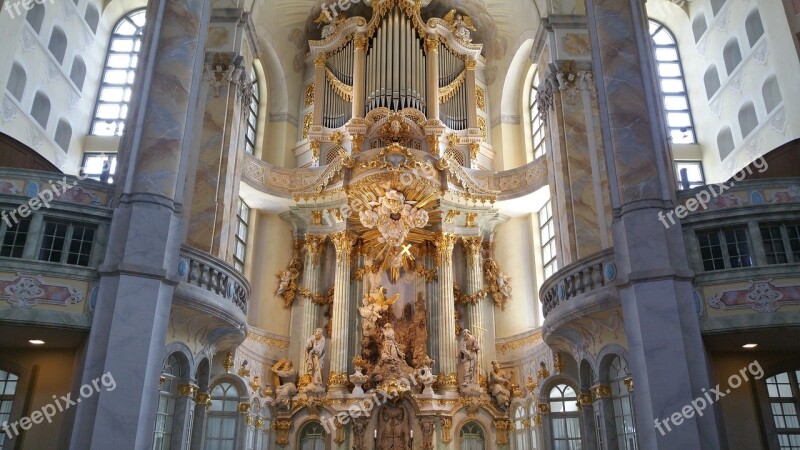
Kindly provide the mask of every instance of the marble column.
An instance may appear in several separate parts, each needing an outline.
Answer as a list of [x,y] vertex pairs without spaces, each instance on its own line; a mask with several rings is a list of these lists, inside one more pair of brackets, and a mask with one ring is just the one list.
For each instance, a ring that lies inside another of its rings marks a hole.
[[429,121],[439,121],[439,100],[438,96],[439,86],[439,66],[438,53],[439,43],[437,35],[428,35],[425,40],[426,58],[427,94],[427,117]]
[[445,391],[455,391],[457,387],[457,346],[455,332],[455,307],[453,287],[454,280],[453,275],[452,256],[454,245],[459,236],[446,232],[442,232],[436,236],[437,265],[439,270],[439,319],[436,333],[440,334],[439,351],[439,361],[437,361],[439,369],[440,385]]
[[125,135],[120,146],[120,163],[114,211],[105,259],[98,271],[100,275],[98,298],[91,331],[86,344],[79,383],[87,384],[107,373],[114,377],[116,388],[83,399],[77,407],[70,445],[73,450],[143,450],[152,447],[158,396],[158,384],[163,364],[165,342],[174,289],[179,277],[176,273],[185,213],[183,194],[195,123],[191,119],[194,115],[203,71],[204,53],[211,1],[151,0],[147,8],[147,25]]
[[425,287],[427,314],[427,323],[428,343],[427,347],[428,355],[435,361],[435,365],[439,363],[439,351],[440,331],[439,326],[441,314],[440,307],[439,274],[435,259],[436,251],[435,245],[431,241],[426,241],[424,252],[423,263],[426,270],[435,272],[436,276],[432,281],[427,283]]
[[481,251],[482,245],[482,236],[462,237],[461,241],[466,260],[465,280],[464,293],[468,296],[478,296],[474,301],[466,304],[466,326],[477,339],[480,349],[478,356],[479,375],[488,374],[488,365],[490,361],[486,361],[486,341],[488,336],[484,315],[483,303],[492,301],[490,297],[479,297],[483,287],[483,276]]
[[245,74],[249,71],[242,67],[241,56],[231,52],[210,52],[206,54],[205,86],[203,90],[205,107],[197,111],[198,120],[202,120],[202,131],[197,139],[196,167],[191,194],[191,213],[186,241],[188,245],[230,263],[233,257],[232,238],[237,224],[240,172],[238,163],[246,128],[243,123],[249,113],[250,91],[244,98],[236,94],[239,87],[251,89],[251,82]]
[[[305,373],[305,341],[313,335],[315,329],[320,326],[320,306],[313,303],[311,299],[299,294],[294,303],[292,309],[292,336],[298,336],[298,339],[293,339],[290,347],[291,353],[295,358],[293,362],[300,375],[299,387],[308,383],[311,379],[310,374]],[[306,234],[305,239],[305,252],[301,288],[305,291],[318,295],[320,294],[320,285],[322,272],[321,268],[322,258],[325,246],[326,236]],[[300,330],[295,334],[294,329]]]
[[348,304],[350,298],[351,266],[351,254],[357,237],[347,230],[330,235],[336,249],[336,261],[333,304],[332,306],[333,318],[332,334],[329,345],[330,363],[329,388],[333,392],[345,393],[348,381],[347,377],[349,349],[349,324],[351,319]]
[[692,273],[688,268],[684,242],[680,223],[666,229],[657,218],[676,205],[676,182],[653,61],[644,2],[637,0],[585,0],[592,47],[594,69],[614,216],[612,227],[618,276],[615,281],[622,304],[631,372],[636,381],[637,393],[634,405],[640,447],[655,450],[684,448],[723,449],[714,409],[707,409],[702,417],[692,417],[663,435],[653,425],[679,411],[711,385],[703,343],[692,297]]
[[363,117],[365,113],[365,92],[366,62],[366,52],[368,40],[364,34],[358,34],[354,39],[354,67],[353,88],[352,111],[352,118],[358,118]]
[[320,54],[315,58],[314,63],[315,68],[314,77],[314,101],[316,106],[313,110],[312,125],[321,126],[322,122],[324,109],[321,105],[324,105],[324,91],[327,84],[326,75],[326,58],[324,54]]

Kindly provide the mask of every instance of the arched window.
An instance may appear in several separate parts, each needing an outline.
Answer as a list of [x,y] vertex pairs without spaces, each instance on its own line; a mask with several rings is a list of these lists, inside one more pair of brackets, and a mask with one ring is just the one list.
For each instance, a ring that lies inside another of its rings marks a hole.
[[325,435],[324,430],[320,423],[315,421],[313,421],[304,425],[299,435],[299,450],[325,450]]
[[48,46],[48,49],[58,62],[59,64],[63,63],[68,41],[66,35],[62,29],[58,27],[54,27],[51,36]]
[[34,98],[31,111],[31,116],[40,124],[43,129],[46,129],[49,119],[51,105],[48,97],[43,92],[37,92]]
[[758,118],[753,103],[749,102],[740,108],[738,115],[738,120],[740,127],[742,138],[746,138],[758,125]]
[[704,77],[704,83],[707,94],[709,101],[719,89],[721,85],[717,69],[715,65],[711,65],[706,71]]
[[530,91],[529,108],[531,121],[530,124],[531,128],[532,150],[532,160],[538,159],[546,153],[544,121],[541,114],[539,108],[538,98],[539,78],[538,68],[535,67],[531,82]]
[[[175,415],[178,393],[178,385],[185,376],[181,363],[176,355],[173,354],[168,357],[162,370],[161,376],[163,381],[160,385],[158,407],[156,415],[156,422],[154,432],[153,450],[169,450],[173,448],[172,443]],[[179,446],[173,447],[179,450]]]
[[630,376],[626,362],[620,356],[615,356],[609,367],[608,378],[611,386],[612,400],[614,414],[615,432],[619,450],[636,450],[638,447],[633,412],[633,405],[628,388],[624,381]]
[[483,429],[477,422],[469,421],[460,429],[460,440],[461,444],[459,448],[463,450],[485,450],[485,434]]
[[272,420],[271,413],[268,406],[265,403],[261,408],[255,423],[257,435],[255,449],[260,450],[269,448],[269,439],[270,437],[269,432],[271,428]]
[[549,396],[549,402],[551,411],[549,416],[552,430],[553,448],[558,449],[562,449],[577,450],[581,448],[580,414],[577,407],[577,396],[573,388],[565,384],[559,384],[551,389]]
[[250,101],[246,135],[245,140],[245,151],[249,154],[254,154],[257,133],[258,127],[259,97],[258,79],[257,79],[255,70],[251,70],[250,80],[252,81],[252,92]]
[[137,10],[123,17],[115,26],[112,33],[91,129],[90,133],[94,135],[109,136],[121,136],[124,130],[132,88],[134,82],[145,22],[145,10]]
[[62,119],[58,122],[56,130],[55,137],[55,141],[65,152],[69,150],[69,147],[72,135],[72,128],[66,120]]
[[649,29],[654,52],[660,90],[669,134],[673,143],[695,143],[696,139],[692,116],[680,59],[677,43],[671,31],[657,21],[649,20]]
[[800,422],[797,417],[800,410],[800,370],[793,370],[781,373],[766,379],[766,385],[768,398],[767,415],[772,420],[765,423],[770,439],[776,442],[780,446],[771,448],[789,449],[800,448]]
[[45,8],[43,3],[34,3],[33,7],[26,15],[26,20],[37,34],[40,33],[44,18],[45,12]]
[[731,153],[735,148],[735,144],[733,138],[732,133],[729,127],[725,127],[718,133],[717,140],[718,149],[721,159],[723,159]]
[[[520,450],[526,450],[530,447],[527,444],[527,431],[525,425],[527,420],[525,408],[521,405],[516,408],[514,415],[514,435],[515,449]],[[527,422],[529,427],[531,422]]]
[[765,81],[762,87],[762,95],[767,113],[771,113],[782,101],[782,96],[776,77],[773,75]]
[[539,438],[538,434],[539,428],[536,423],[537,412],[534,403],[531,403],[528,408],[528,415],[531,425],[529,429],[530,437],[529,435],[530,450],[539,450]]
[[70,73],[70,78],[75,85],[78,89],[78,91],[82,91],[83,84],[84,84],[86,72],[86,67],[82,59],[76,56],[73,61],[72,67]]
[[742,60],[742,56],[738,42],[738,40],[734,37],[726,44],[723,50],[723,57],[727,73],[729,75],[733,72]]
[[726,0],[711,0],[711,5],[713,14],[716,16],[717,14],[721,9],[724,4],[725,4]]
[[747,17],[745,21],[745,27],[748,40],[750,47],[753,47],[764,33],[764,29],[762,21],[758,9],[754,9]]
[[92,33],[96,32],[99,21],[99,13],[97,9],[93,4],[89,3],[87,6],[85,13],[84,18]]
[[553,216],[552,204],[549,199],[538,213],[542,251],[542,261],[544,280],[553,275],[558,270],[557,249],[555,234],[555,226]]
[[[17,375],[0,369],[0,429],[5,430],[5,426],[10,419],[11,411],[15,393],[19,379]],[[6,437],[6,433],[2,433],[0,436],[0,449],[4,448],[4,442]]]
[[7,86],[7,89],[12,96],[21,102],[26,84],[27,80],[26,72],[20,64],[14,61]]
[[231,383],[223,382],[213,387],[211,391],[211,398],[212,404],[207,415],[205,449],[208,450],[226,450],[235,448],[236,442],[238,422],[238,407],[240,395],[237,388]]
[[698,42],[705,33],[707,29],[707,24],[705,16],[702,12],[696,16],[692,22],[692,29],[695,41]]

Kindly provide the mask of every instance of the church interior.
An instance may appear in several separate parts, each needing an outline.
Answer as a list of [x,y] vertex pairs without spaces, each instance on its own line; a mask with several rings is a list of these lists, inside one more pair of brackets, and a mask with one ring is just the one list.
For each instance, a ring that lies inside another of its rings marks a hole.
[[800,63],[800,0],[1,0],[0,5],[0,102],[0,450],[346,450],[800,450]]

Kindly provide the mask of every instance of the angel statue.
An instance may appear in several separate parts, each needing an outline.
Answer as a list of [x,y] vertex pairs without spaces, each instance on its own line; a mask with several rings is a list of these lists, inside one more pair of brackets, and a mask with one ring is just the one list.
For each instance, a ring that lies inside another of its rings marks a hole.
[[387,290],[383,286],[372,289],[362,302],[363,306],[359,307],[359,312],[362,318],[362,336],[370,336],[374,334],[376,330],[376,322],[382,318],[381,314],[387,311],[390,305],[394,304],[401,295],[398,293],[387,299],[386,296]]
[[468,16],[457,13],[457,10],[453,9],[442,19],[453,28],[456,36],[463,41],[467,43],[472,43],[471,31],[477,31],[471,18]]
[[332,13],[327,10],[328,9],[324,7],[317,19],[313,22],[318,25],[327,22],[327,24],[323,26],[321,36],[323,40],[326,39],[333,34],[340,23],[347,19],[344,14],[333,11]]

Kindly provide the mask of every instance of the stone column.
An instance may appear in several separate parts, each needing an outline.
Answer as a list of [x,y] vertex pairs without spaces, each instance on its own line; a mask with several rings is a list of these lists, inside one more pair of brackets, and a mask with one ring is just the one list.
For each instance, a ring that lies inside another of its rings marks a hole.
[[485,323],[483,302],[492,302],[491,298],[480,296],[483,285],[483,276],[481,251],[482,245],[482,236],[462,237],[462,245],[466,259],[465,283],[464,292],[467,296],[477,296],[474,300],[466,304],[466,326],[477,339],[480,349],[478,356],[479,375],[487,374],[489,369],[486,357],[486,350],[487,328]]
[[196,131],[192,119],[196,107],[204,59],[204,53],[211,1],[152,0],[148,3],[147,14],[148,22],[125,135],[120,147],[120,163],[114,211],[105,260],[99,269],[100,277],[97,306],[94,312],[92,330],[87,340],[79,384],[87,384],[107,373],[114,377],[117,387],[112,391],[102,391],[81,401],[77,408],[70,445],[74,450],[143,450],[152,446],[158,395],[158,386],[174,289],[178,279],[177,263],[186,211],[183,207],[187,165],[192,149],[192,137]]
[[352,107],[352,118],[358,118],[363,117],[365,113],[365,92],[366,62],[366,52],[368,40],[364,34],[358,34],[354,39],[354,55],[355,59],[354,64],[353,92]]
[[707,409],[703,417],[692,417],[663,435],[653,425],[679,411],[711,385],[698,320],[692,300],[692,273],[688,268],[682,231],[679,224],[666,229],[657,218],[676,205],[676,183],[653,62],[644,3],[639,0],[585,0],[592,47],[594,68],[614,218],[612,228],[618,276],[615,281],[622,304],[631,372],[638,386],[634,407],[638,424],[637,433],[641,448],[660,450],[684,448],[720,449],[720,436],[713,408]]
[[425,289],[427,313],[427,321],[428,343],[427,350],[429,355],[435,362],[435,364],[439,364],[439,345],[440,335],[439,324],[441,315],[439,297],[439,274],[435,259],[436,249],[434,244],[426,240],[425,249],[425,255],[423,258],[423,263],[426,270],[431,271],[435,271],[436,277],[430,282],[426,284]]
[[[294,302],[292,309],[292,336],[297,336],[297,339],[292,339],[291,354],[295,356],[294,364],[300,375],[299,387],[307,384],[310,380],[310,374],[305,373],[305,341],[313,335],[315,329],[320,326],[320,307],[312,302],[310,298],[299,295]],[[322,271],[321,267],[322,257],[325,246],[326,236],[306,234],[305,239],[305,251],[301,289],[312,294],[320,295],[319,288]],[[295,333],[296,328],[299,332]]]
[[347,380],[348,360],[350,311],[348,303],[350,298],[351,264],[351,257],[353,248],[357,237],[347,230],[330,235],[336,249],[336,263],[334,285],[334,293],[332,309],[333,317],[332,335],[329,342],[330,365],[329,386],[332,392],[346,393],[348,378]]
[[426,56],[427,96],[427,117],[429,121],[439,121],[439,101],[438,97],[439,85],[439,68],[438,51],[439,43],[437,35],[430,35],[426,37],[425,45],[426,51]]
[[476,72],[477,62],[473,59],[467,59],[465,62],[465,84],[467,108],[467,124],[468,128],[478,128],[477,115],[477,101],[476,78]]
[[324,89],[327,83],[326,76],[326,58],[324,54],[319,54],[314,61],[315,70],[314,83],[314,102],[316,106],[313,111],[312,125],[321,126],[323,117],[324,107]]
[[440,385],[445,391],[455,391],[457,387],[457,346],[455,332],[455,309],[453,287],[453,278],[452,255],[454,245],[458,237],[452,233],[442,232],[436,237],[437,263],[439,271],[439,319],[437,323],[436,331],[439,335],[439,361],[437,361],[439,369]]

